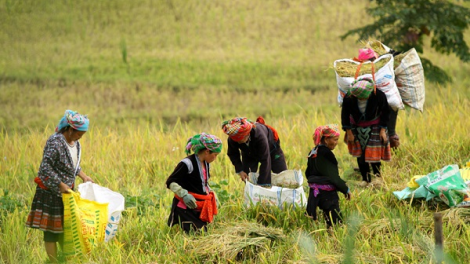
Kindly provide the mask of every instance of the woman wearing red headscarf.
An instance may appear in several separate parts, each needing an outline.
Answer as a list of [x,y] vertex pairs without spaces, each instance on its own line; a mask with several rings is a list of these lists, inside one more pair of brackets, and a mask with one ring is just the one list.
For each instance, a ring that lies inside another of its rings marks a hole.
[[263,119],[260,116],[255,123],[244,117],[238,117],[222,122],[222,130],[229,136],[227,145],[228,147],[227,154],[235,168],[236,172],[244,182],[248,177],[248,172],[257,172],[259,167],[259,176],[257,184],[263,186],[271,186],[271,171],[275,173],[279,173],[287,169],[285,158],[280,145],[280,141],[276,131],[271,127],[265,124]]
[[317,127],[313,136],[315,146],[308,155],[308,164],[305,174],[307,178],[310,189],[307,205],[307,215],[317,221],[317,207],[322,208],[328,228],[341,221],[341,215],[339,205],[339,199],[337,191],[344,193],[347,200],[351,200],[351,193],[344,180],[340,179],[338,168],[338,163],[332,151],[337,145],[340,133],[338,126],[335,124]]

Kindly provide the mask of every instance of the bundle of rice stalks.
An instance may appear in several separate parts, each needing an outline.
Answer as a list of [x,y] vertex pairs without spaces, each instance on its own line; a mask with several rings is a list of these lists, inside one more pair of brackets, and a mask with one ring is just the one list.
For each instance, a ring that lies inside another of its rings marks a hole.
[[384,54],[387,54],[388,52],[380,41],[372,39],[370,39],[363,45],[367,48],[371,48],[372,49],[380,56]]
[[409,51],[403,53],[401,53],[395,56],[394,59],[394,64],[395,68],[400,64],[403,58],[407,55]]
[[[325,263],[329,264],[344,263],[343,256],[341,253],[333,254],[326,254],[318,252],[316,256],[316,262],[310,262],[313,263]],[[372,255],[366,254],[356,254],[354,260],[355,258],[356,263],[383,263],[383,258],[379,256]]]
[[394,69],[398,67],[401,63],[401,62],[403,59],[412,49],[411,49],[406,52],[401,53],[395,56],[394,57]]
[[399,230],[400,226],[400,219],[396,218],[396,219],[383,218],[383,219],[374,220],[369,223],[365,223],[361,227],[359,231],[359,233],[363,234],[365,236],[369,237],[380,236],[384,236],[385,234],[389,234],[398,230]]
[[[440,212],[442,214],[443,222],[444,223],[452,226],[456,228],[458,228],[464,224],[470,224],[470,209],[468,208],[449,208],[451,209],[444,210]],[[432,226],[434,225],[434,221],[432,216],[422,219],[423,224],[426,226]]]
[[[361,227],[359,233],[369,237],[378,236],[383,236],[395,232],[399,231],[400,229],[407,228],[409,224],[407,219],[393,218],[394,219],[386,218],[375,220],[365,223]],[[466,208],[452,208],[440,212],[443,217],[443,222],[456,228],[458,228],[464,224],[470,224],[470,209]],[[432,216],[427,216],[425,217],[421,217],[417,220],[418,228],[433,228],[434,221]]]
[[267,251],[271,250],[272,242],[280,240],[284,240],[285,236],[281,229],[265,227],[257,223],[243,222],[232,222],[232,223],[219,224],[218,228],[213,230],[213,233],[193,241],[191,252],[205,259],[210,259],[216,256],[220,259],[231,260],[254,259],[261,252]]
[[[340,61],[336,63],[335,68],[336,73],[341,77],[354,77],[356,73],[359,64],[354,63],[349,61]],[[364,63],[366,64],[362,64],[358,77],[359,76],[366,74],[371,74],[372,72],[372,64],[370,63]],[[391,58],[385,58],[380,60],[376,63],[374,63],[375,72],[376,72],[386,64],[390,61]]]

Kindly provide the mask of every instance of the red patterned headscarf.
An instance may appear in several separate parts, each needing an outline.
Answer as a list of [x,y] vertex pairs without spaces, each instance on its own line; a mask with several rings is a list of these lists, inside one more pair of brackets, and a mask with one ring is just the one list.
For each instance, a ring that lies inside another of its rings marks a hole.
[[237,142],[240,141],[251,132],[252,127],[254,127],[254,123],[250,120],[244,117],[237,117],[230,120],[227,120],[222,123],[222,128],[225,134],[226,134],[233,140]]
[[313,138],[315,145],[319,145],[322,137],[333,137],[338,136],[339,138],[340,132],[339,128],[337,124],[327,124],[329,125],[321,126],[320,126],[316,128],[314,133]]

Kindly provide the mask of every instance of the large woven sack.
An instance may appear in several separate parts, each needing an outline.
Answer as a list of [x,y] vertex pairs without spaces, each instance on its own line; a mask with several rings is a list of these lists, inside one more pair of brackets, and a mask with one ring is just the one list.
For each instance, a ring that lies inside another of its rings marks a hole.
[[72,192],[68,193],[63,193],[62,198],[64,206],[64,233],[63,254],[67,257],[89,253],[98,243],[104,241],[105,235],[105,231],[108,215],[108,204],[88,200],[80,198],[80,193],[76,192]]
[[107,188],[91,182],[87,182],[79,185],[78,190],[81,195],[81,198],[102,203],[108,203],[108,218],[106,227],[105,232],[105,242],[110,241],[116,234],[118,229],[118,225],[121,217],[121,212],[125,210],[125,200],[124,196]]
[[251,183],[247,180],[244,191],[244,202],[247,207],[258,204],[258,203],[281,207],[282,209],[285,204],[289,205],[305,207],[307,202],[306,196],[302,186],[296,189],[284,188],[277,186],[273,186],[269,188],[262,187]]
[[[385,54],[380,57],[373,62],[376,64],[381,60],[389,60],[386,64],[375,72],[375,80],[377,89],[381,90],[386,96],[390,107],[396,111],[400,109],[404,109],[403,103],[395,81],[394,65],[393,54]],[[337,98],[339,105],[342,105],[343,99],[350,87],[350,85],[355,79],[353,76],[349,77],[341,77],[335,70],[338,89],[338,96]],[[353,63],[359,65],[360,63],[356,61],[349,59],[342,59],[334,61],[334,68],[336,69],[338,62],[346,62]],[[364,74],[357,77],[357,79],[363,78],[367,78],[372,79],[372,74]],[[363,62],[363,65],[372,63],[370,62]]]
[[413,108],[422,112],[425,99],[425,91],[424,72],[422,64],[417,52],[414,48],[412,48],[404,54],[404,56],[399,64],[395,69],[395,80],[401,97],[404,103]]
[[[275,186],[279,186],[279,187],[295,189],[303,185],[303,176],[301,171],[299,170],[286,170],[279,173],[271,173],[271,184]],[[257,182],[259,175],[257,172],[250,172],[249,175],[249,181],[254,184],[257,184]]]

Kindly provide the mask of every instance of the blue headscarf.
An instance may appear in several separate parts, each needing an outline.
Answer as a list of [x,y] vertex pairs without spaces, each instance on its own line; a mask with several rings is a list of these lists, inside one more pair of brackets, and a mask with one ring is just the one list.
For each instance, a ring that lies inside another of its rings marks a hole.
[[59,122],[58,126],[57,126],[55,131],[57,132],[61,130],[61,129],[65,127],[70,126],[76,130],[81,131],[87,131],[89,126],[89,120],[86,115],[82,115],[77,112],[70,110],[66,110],[64,115]]

